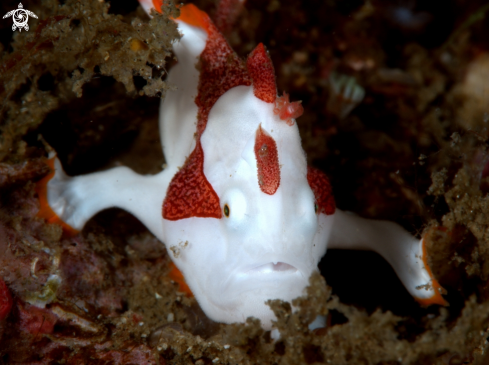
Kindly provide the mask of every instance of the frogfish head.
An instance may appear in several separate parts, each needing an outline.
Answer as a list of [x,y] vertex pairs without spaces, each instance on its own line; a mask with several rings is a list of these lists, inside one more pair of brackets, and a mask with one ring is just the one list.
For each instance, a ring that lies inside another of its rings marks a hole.
[[252,86],[239,86],[230,90],[221,97],[210,112],[208,125],[202,137],[202,146],[205,155],[204,164],[205,175],[218,194],[223,214],[216,229],[220,232],[220,247],[225,254],[215,265],[214,278],[219,285],[215,287],[216,305],[224,305],[242,313],[243,319],[251,315],[269,323],[273,313],[264,302],[269,299],[291,300],[301,295],[308,282],[309,276],[317,266],[313,240],[318,227],[318,217],[315,207],[315,196],[308,183],[306,158],[302,148],[297,124],[290,125],[273,112],[274,105],[256,97]]

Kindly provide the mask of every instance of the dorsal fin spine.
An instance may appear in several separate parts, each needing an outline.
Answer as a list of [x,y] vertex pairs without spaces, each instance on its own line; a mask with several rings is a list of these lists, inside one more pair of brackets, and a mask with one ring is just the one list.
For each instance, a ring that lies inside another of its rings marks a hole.
[[249,54],[247,61],[247,68],[251,78],[252,78],[254,95],[258,98],[268,103],[274,103],[277,97],[276,85],[274,68],[271,60],[263,44],[259,43],[255,49]]

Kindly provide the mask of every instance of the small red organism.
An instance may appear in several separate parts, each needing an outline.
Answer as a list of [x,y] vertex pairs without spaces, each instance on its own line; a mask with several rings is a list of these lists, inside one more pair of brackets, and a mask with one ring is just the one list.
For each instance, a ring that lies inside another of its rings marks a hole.
[[258,175],[258,181],[261,191],[269,195],[273,195],[277,190],[280,184],[280,169],[278,157],[278,152],[276,143],[273,138],[261,129],[261,123],[256,133],[254,150],[257,161]]
[[304,110],[301,104],[301,101],[295,102],[290,102],[288,93],[284,92],[283,96],[277,97],[275,101],[274,114],[279,116],[283,120],[291,127],[294,123],[292,119],[298,118],[302,115]]
[[36,306],[20,302],[22,301],[17,301],[17,305],[18,309],[20,326],[19,326],[22,331],[28,332],[35,335],[40,334],[49,334],[54,331],[54,327],[56,323],[58,318],[55,314],[50,311],[46,309],[36,307]]
[[253,82],[253,92],[256,97],[268,103],[272,103],[276,100],[277,96],[274,68],[271,60],[263,44],[261,42],[249,55],[246,63],[249,74]]
[[8,314],[9,314],[12,307],[13,301],[11,295],[7,286],[5,282],[0,277],[0,321],[1,321],[6,318]]
[[139,323],[143,320],[143,316],[139,314],[135,313],[133,313],[132,318],[134,324],[138,324]]
[[308,182],[315,196],[317,207],[317,214],[323,213],[327,215],[334,214],[335,210],[335,203],[332,190],[328,177],[321,171],[315,168],[308,166],[307,177]]

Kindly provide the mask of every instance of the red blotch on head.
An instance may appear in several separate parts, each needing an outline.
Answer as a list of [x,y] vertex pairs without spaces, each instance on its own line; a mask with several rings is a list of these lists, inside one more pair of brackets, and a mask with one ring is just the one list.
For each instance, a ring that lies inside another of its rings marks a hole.
[[263,44],[261,43],[249,54],[247,61],[247,68],[251,78],[252,78],[254,95],[258,98],[269,103],[273,103],[277,96],[275,77],[274,68],[271,60]]
[[318,213],[322,213],[328,215],[334,214],[335,210],[335,203],[333,195],[332,190],[328,177],[321,171],[315,168],[308,166],[307,177],[308,182],[315,196],[316,202],[318,206]]
[[278,152],[276,143],[273,138],[264,131],[263,130],[260,125],[256,133],[254,149],[257,162],[258,174],[258,182],[261,190],[266,194],[273,195],[277,190],[280,184],[280,169],[278,157]]
[[206,45],[199,59],[199,65],[200,75],[197,95],[195,101],[198,108],[197,123],[196,147],[181,169],[173,178],[168,188],[162,209],[164,218],[170,220],[176,220],[193,217],[222,218],[219,198],[205,176],[203,169],[204,154],[200,142],[200,138],[206,127],[210,110],[215,103],[225,92],[234,87],[241,85],[250,86],[251,82],[244,64],[241,59],[237,56],[217,29],[208,16],[193,5],[189,4],[181,8],[181,16],[177,19],[202,27],[208,34]]
[[208,34],[206,46],[201,54],[199,64],[200,74],[198,92],[195,102],[198,107],[198,128],[197,130],[199,138],[205,129],[207,122],[209,113],[212,107],[223,94],[230,89],[240,85],[251,86],[251,80],[243,62],[231,48],[212,22],[209,20],[208,27],[205,29]]
[[0,321],[1,321],[7,317],[7,316],[10,312],[13,303],[11,295],[7,286],[5,282],[0,277]]
[[203,151],[199,141],[196,147],[185,163],[184,167],[177,172],[170,183],[163,205],[163,217],[168,220],[177,220],[192,217],[199,217],[222,218],[219,198],[203,173]]
[[274,114],[279,116],[282,120],[286,121],[288,125],[292,126],[293,124],[292,118],[297,118],[302,115],[304,110],[300,102],[290,102],[288,94],[284,92],[283,96],[276,98],[274,110]]

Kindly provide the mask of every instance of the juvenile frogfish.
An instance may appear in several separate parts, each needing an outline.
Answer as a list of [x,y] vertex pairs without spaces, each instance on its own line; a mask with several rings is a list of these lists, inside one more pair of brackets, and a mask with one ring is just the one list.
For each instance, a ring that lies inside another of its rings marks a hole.
[[[91,217],[103,209],[117,207],[132,213],[166,246],[174,263],[183,275],[188,286],[206,315],[213,320],[226,323],[243,322],[250,316],[259,318],[265,328],[270,328],[275,315],[265,303],[269,299],[291,300],[303,294],[312,273],[318,270],[318,263],[328,248],[375,250],[389,262],[409,292],[423,305],[446,303],[440,293],[441,288],[433,276],[427,263],[424,241],[414,237],[398,225],[388,221],[368,220],[336,208],[328,178],[321,171],[308,166],[295,119],[302,113],[302,106],[277,93],[273,64],[263,44],[259,44],[245,60],[239,59],[206,13],[189,4],[182,7],[180,17],[176,19],[182,38],[172,46],[178,61],[168,74],[167,83],[177,87],[168,92],[161,104],[159,122],[162,144],[167,166],[163,171],[155,175],[142,176],[125,167],[74,177],[66,176],[58,159],[52,158],[54,173],[47,177],[39,190],[42,209],[38,215],[62,224],[65,229],[79,231]],[[147,12],[153,7],[151,1],[141,1]]]

